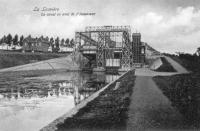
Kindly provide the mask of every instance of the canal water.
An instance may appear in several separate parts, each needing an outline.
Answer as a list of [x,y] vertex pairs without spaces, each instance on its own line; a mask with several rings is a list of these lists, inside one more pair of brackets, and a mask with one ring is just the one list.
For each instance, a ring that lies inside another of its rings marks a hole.
[[92,74],[76,72],[71,72],[49,73],[51,74],[41,72],[42,76],[39,74],[35,75],[32,71],[32,75],[30,75],[30,72],[18,72],[12,73],[8,73],[0,74],[0,131],[36,131],[47,125],[54,120],[59,117],[66,113],[76,105],[100,89],[107,84],[119,77],[119,75],[107,75],[103,73]]

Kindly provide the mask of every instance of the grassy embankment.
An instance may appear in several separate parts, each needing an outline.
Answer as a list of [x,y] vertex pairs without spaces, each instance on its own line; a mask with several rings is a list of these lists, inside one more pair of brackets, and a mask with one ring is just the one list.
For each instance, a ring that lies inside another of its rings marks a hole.
[[171,76],[160,76],[154,77],[154,79],[157,84],[163,92],[171,101],[173,106],[176,107],[183,116],[185,119],[185,126],[187,127],[194,128],[198,128],[200,127],[199,122],[200,124],[200,63],[200,59],[195,61],[194,60],[196,56],[192,57],[183,57],[173,56],[174,61],[175,60],[187,68],[189,70],[193,72],[189,74],[182,74]]
[[38,53],[40,52],[33,53],[29,52],[25,53],[18,52],[4,51],[0,51],[0,69],[5,68],[12,67],[14,66],[26,64],[39,61],[44,60],[55,58],[56,58],[68,55],[68,54],[51,53]]
[[83,130],[126,130],[127,113],[130,102],[130,98],[134,84],[135,79],[134,72],[135,71],[130,71],[124,76],[120,78],[120,79],[116,81],[121,83],[118,89],[114,90],[116,83],[116,82],[110,85],[105,91],[101,92],[99,96],[92,101],[87,104],[86,106],[81,109],[80,109],[78,113],[71,117],[66,119],[65,122],[57,126],[59,131],[70,130],[82,129]]
[[160,58],[163,64],[157,69],[154,71],[161,72],[176,72],[176,71],[171,64],[167,61],[165,57],[162,57]]

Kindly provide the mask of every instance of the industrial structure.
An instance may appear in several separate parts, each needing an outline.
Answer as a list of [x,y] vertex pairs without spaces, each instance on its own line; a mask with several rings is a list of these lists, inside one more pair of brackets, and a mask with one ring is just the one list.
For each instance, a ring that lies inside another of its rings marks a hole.
[[138,67],[145,63],[145,56],[146,50],[144,42],[141,42],[141,34],[139,33],[133,33],[132,36],[132,52],[133,56],[132,59],[133,65],[134,67]]
[[90,26],[85,28],[85,31],[81,32],[76,32],[75,35],[75,41],[77,46],[78,44],[78,51],[82,53],[82,54],[90,61],[86,63],[82,63],[82,69],[86,68],[93,69],[93,71],[106,71],[111,69],[112,70],[124,71],[129,70],[135,67],[136,66],[142,66],[144,63],[145,49],[141,42],[141,34],[139,33],[133,33],[131,36],[131,27],[129,26],[94,26],[92,27]]

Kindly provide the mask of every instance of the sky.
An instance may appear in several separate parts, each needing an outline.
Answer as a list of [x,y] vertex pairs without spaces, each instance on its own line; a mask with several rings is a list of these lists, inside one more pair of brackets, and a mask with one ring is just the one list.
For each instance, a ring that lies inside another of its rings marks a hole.
[[[38,37],[42,35],[44,36],[66,38],[73,38],[75,35],[75,31],[83,31],[86,26],[96,26],[111,25],[115,26],[128,25],[132,26],[132,32],[140,32],[142,36],[142,41],[146,42],[159,51],[171,53],[178,52],[194,53],[199,46],[200,48],[200,0],[14,0],[10,1],[6,0],[0,0],[0,37],[9,33],[13,35],[17,34],[26,36],[30,34],[31,36]],[[41,13],[73,13],[77,14],[82,13],[95,13],[95,15],[77,16],[41,16]],[[43,8],[55,8],[59,11],[42,11]],[[40,11],[32,11],[37,7]]]

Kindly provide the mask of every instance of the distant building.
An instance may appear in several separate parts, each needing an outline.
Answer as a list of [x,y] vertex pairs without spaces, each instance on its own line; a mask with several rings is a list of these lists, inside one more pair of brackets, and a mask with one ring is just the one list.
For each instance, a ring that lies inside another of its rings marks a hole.
[[11,48],[8,44],[4,43],[3,42],[0,46],[0,50],[11,50]]
[[8,44],[4,43],[3,42],[0,46],[0,50],[21,50],[22,47],[18,45],[13,45],[9,46]]
[[28,37],[24,39],[23,44],[23,48],[21,48],[25,51],[40,52],[48,52],[48,51],[50,44],[50,43],[47,38],[39,37],[41,38],[33,38],[30,36],[28,36]]
[[59,52],[64,52],[62,53],[66,52],[64,53],[69,53],[73,52],[74,49],[72,47],[60,46]]

